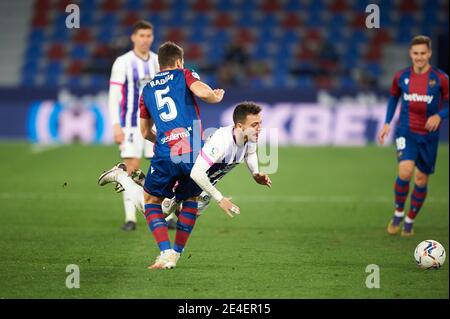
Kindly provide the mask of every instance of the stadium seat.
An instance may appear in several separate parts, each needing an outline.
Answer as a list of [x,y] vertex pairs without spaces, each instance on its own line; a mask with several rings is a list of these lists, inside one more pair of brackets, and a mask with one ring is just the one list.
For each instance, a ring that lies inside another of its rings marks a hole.
[[47,52],[47,58],[50,60],[59,60],[65,57],[65,50],[63,45],[59,43],[57,43],[50,46]]
[[285,15],[281,23],[284,29],[293,30],[298,29],[301,25],[301,20],[298,14],[296,13],[289,12],[287,15]]
[[128,0],[125,5],[125,8],[130,11],[140,11],[138,10],[142,9],[142,4],[141,0]]
[[90,29],[86,28],[81,28],[74,34],[73,39],[73,41],[77,44],[81,44],[89,42],[91,40],[91,36]]
[[73,59],[78,60],[82,60],[86,59],[89,55],[88,48],[84,45],[75,45],[71,51],[70,56]]
[[120,9],[120,5],[119,1],[115,0],[104,0],[102,4],[101,5],[101,9],[105,12],[111,13],[114,12],[118,11]]

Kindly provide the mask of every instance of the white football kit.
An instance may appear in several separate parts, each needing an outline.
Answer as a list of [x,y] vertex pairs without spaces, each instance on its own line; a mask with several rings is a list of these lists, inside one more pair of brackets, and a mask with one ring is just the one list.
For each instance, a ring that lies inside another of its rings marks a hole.
[[233,133],[234,127],[233,125],[219,128],[206,142],[195,162],[194,166],[192,170],[191,176],[202,172],[206,173],[208,181],[201,182],[201,186],[197,180],[197,183],[203,190],[200,196],[199,203],[199,212],[205,209],[209,203],[212,196],[216,201],[220,201],[223,197],[220,193],[214,186],[218,181],[240,163],[245,161],[251,173],[255,174],[259,172],[258,167],[258,161],[256,152],[257,148],[256,143],[248,142],[238,146]]
[[117,58],[113,65],[110,80],[109,100],[108,102],[111,120],[113,125],[119,123],[123,130],[125,136],[124,141],[119,147],[121,158],[141,158],[144,154],[144,157],[149,158],[153,157],[153,143],[144,139],[140,131],[139,124],[139,97],[144,87],[159,71],[158,59],[156,54],[150,51],[149,60],[144,60],[139,57],[131,50]]

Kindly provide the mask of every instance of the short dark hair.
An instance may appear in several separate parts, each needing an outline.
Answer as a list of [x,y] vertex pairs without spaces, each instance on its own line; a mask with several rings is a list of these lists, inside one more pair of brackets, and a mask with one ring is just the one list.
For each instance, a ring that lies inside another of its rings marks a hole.
[[149,21],[143,20],[139,20],[133,24],[132,30],[132,34],[134,34],[139,30],[144,29],[148,29],[153,30],[153,26]]
[[233,112],[233,118],[234,124],[240,123],[244,123],[246,119],[247,115],[252,114],[252,115],[256,115],[260,113],[262,108],[255,103],[253,102],[242,102],[236,106]]
[[412,45],[426,44],[429,49],[431,49],[432,42],[430,38],[430,37],[423,35],[418,35],[413,38],[410,43],[410,47],[414,46]]
[[179,59],[183,60],[184,52],[182,48],[173,42],[169,41],[164,43],[159,47],[158,52],[158,61],[160,68],[175,66],[177,60]]

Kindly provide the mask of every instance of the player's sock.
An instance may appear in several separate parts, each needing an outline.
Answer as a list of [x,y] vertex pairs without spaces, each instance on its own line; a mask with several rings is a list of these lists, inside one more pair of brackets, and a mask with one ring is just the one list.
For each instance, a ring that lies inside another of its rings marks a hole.
[[392,222],[394,226],[398,226],[400,224],[404,217],[404,211],[398,211],[396,210],[393,217]]
[[403,231],[406,232],[411,232],[413,227],[414,219],[412,219],[407,216],[405,219],[405,221],[403,227]]
[[399,176],[397,178],[394,185],[395,199],[395,209],[396,207],[395,213],[393,219],[393,223],[394,225],[398,225],[402,220],[404,215],[404,206],[408,195],[409,189],[409,181],[402,180]]
[[425,200],[427,193],[427,187],[426,185],[422,187],[415,185],[414,188],[413,192],[411,196],[411,202],[410,209],[408,213],[408,217],[410,220],[414,220],[419,212]]
[[173,249],[177,252],[181,254],[191,233],[196,221],[198,209],[198,203],[194,201],[184,201],[182,209],[178,217],[177,227],[175,239]]
[[[121,184],[125,188],[124,195],[124,202],[126,195],[129,200],[131,200],[134,206],[134,210],[128,209],[130,210],[125,209],[126,213],[126,221],[130,220],[136,222],[136,213],[135,215],[136,210],[144,214],[144,197],[143,188],[138,185],[138,184],[134,182],[132,178],[126,174],[117,177],[117,182]],[[131,212],[129,216],[127,212]],[[135,219],[129,219],[127,218],[134,218]]]
[[123,193],[123,197],[125,212],[125,220],[126,222],[131,221],[136,223],[136,212],[135,205],[133,199],[133,191],[128,189],[129,190],[125,189]]
[[169,238],[168,227],[167,223],[164,218],[160,204],[145,204],[145,215],[149,228],[153,235],[161,251],[165,251],[166,250],[171,249],[170,239]]

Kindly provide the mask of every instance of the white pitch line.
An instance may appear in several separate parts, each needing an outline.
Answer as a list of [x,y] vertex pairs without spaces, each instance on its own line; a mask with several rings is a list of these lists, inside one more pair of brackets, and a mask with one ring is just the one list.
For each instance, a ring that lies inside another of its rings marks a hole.
[[[236,202],[258,203],[277,202],[300,203],[334,203],[338,204],[349,203],[389,203],[393,201],[393,197],[379,196],[368,197],[344,196],[333,195],[335,196],[314,195],[310,196],[294,195],[266,195],[268,196],[252,195],[245,196],[239,195],[236,196],[230,195]],[[70,190],[65,190],[59,193],[15,192],[0,192],[0,200],[12,200],[16,199],[33,200],[51,200],[98,201],[109,201],[114,198],[121,198],[121,196],[115,195],[112,190],[104,190],[107,192],[100,192],[96,194],[89,194],[70,192]],[[449,197],[429,197],[425,201],[436,203],[449,203]]]
[[30,146],[30,150],[32,154],[38,154],[51,150],[57,149],[63,147],[63,144],[50,144],[46,145],[40,144],[33,144]]

